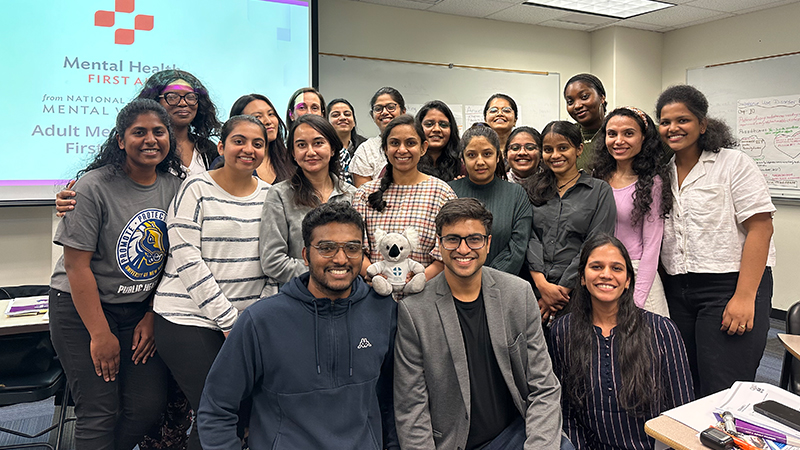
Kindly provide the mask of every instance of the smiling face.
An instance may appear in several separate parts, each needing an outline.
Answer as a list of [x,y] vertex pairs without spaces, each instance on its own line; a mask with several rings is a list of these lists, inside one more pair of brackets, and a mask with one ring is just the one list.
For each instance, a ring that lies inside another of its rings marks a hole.
[[156,166],[164,160],[170,151],[169,133],[167,128],[155,112],[147,112],[139,115],[136,119],[124,132],[122,136],[117,136],[118,147],[126,152],[125,173],[140,172],[154,173]]
[[321,133],[308,124],[302,123],[295,128],[294,139],[292,144],[293,152],[293,157],[305,174],[315,174],[321,171],[328,171],[328,166],[330,161],[332,150],[330,144]]
[[318,250],[313,246],[318,245],[322,241],[332,241],[338,243],[352,242],[362,245],[362,234],[357,226],[351,223],[343,223],[331,222],[313,229],[311,237],[311,247],[303,248],[302,252],[303,258],[309,268],[310,277],[308,284],[309,291],[317,298],[339,299],[349,296],[353,282],[360,272],[362,264],[362,258],[348,258],[342,248],[338,249],[332,258],[326,258],[320,255]]
[[[491,236],[489,236],[485,244],[482,248],[475,250],[471,249],[467,244],[466,240],[462,239],[458,247],[454,250],[445,250],[440,243],[440,249],[445,270],[448,280],[452,277],[457,280],[466,281],[476,276],[480,277],[480,270],[486,260],[491,242]],[[482,235],[486,235],[486,229],[481,221],[473,219],[467,219],[458,221],[442,227],[441,236],[456,235],[454,236],[465,237],[477,234]]]
[[501,155],[485,136],[474,136],[464,150],[463,155],[464,161],[470,181],[476,184],[483,185],[493,181],[495,171]]
[[265,101],[256,99],[246,105],[242,112],[245,115],[250,115],[255,117],[264,124],[267,129],[267,133],[268,143],[274,141],[277,137],[279,125],[279,119],[273,108]]
[[329,121],[333,126],[337,133],[350,133],[355,126],[355,121],[353,116],[353,112],[347,104],[343,103],[337,103],[332,105],[329,112]]
[[197,115],[198,103],[188,104],[185,98],[181,98],[177,104],[173,105],[168,104],[164,96],[172,92],[183,97],[189,93],[195,92],[189,83],[184,80],[177,80],[170,83],[161,93],[159,99],[159,103],[166,109],[170,116],[171,123],[173,128],[183,128],[188,127]]
[[605,97],[600,95],[592,86],[582,81],[575,81],[566,87],[564,95],[568,114],[583,127],[588,130],[597,130],[602,126],[602,122],[604,118],[604,108],[603,104]]
[[492,100],[490,103],[485,116],[486,121],[492,129],[500,135],[507,135],[514,128],[517,119],[509,101],[499,97]]
[[385,150],[388,162],[392,165],[393,169],[396,173],[406,173],[417,170],[417,164],[421,156],[424,155],[427,149],[427,142],[423,142],[412,125],[398,125],[392,129],[386,141],[387,147]]
[[225,163],[222,170],[231,170],[246,176],[252,174],[253,170],[259,167],[263,160],[266,147],[266,141],[262,129],[256,124],[243,121],[237,124],[223,142],[218,142],[218,151],[220,155],[224,156]]
[[[382,107],[380,112],[376,113],[373,110],[372,115],[374,121],[382,133],[391,120],[405,113],[405,109],[401,109],[398,103],[388,94],[381,94],[376,100],[372,108],[378,107]],[[393,112],[388,110],[393,107]]]
[[662,107],[660,113],[659,128],[659,132],[663,141],[667,143],[672,150],[677,154],[681,152],[695,152],[698,156],[701,152],[698,143],[701,134],[705,133],[707,124],[706,120],[701,121],[682,103],[671,103]]
[[313,114],[323,116],[323,111],[321,101],[318,95],[313,92],[303,92],[302,94],[297,96],[295,100],[293,116],[294,119],[306,114]]
[[630,161],[641,152],[641,148],[644,140],[644,135],[638,123],[631,117],[623,115],[616,115],[608,120],[606,127],[606,133],[605,142],[609,153],[617,162]]
[[537,143],[531,135],[525,132],[520,132],[513,137],[509,143],[506,157],[511,168],[516,175],[523,178],[527,177],[534,173],[538,165],[540,156],[540,150]]
[[544,164],[548,167],[560,178],[565,178],[573,176],[579,172],[576,165],[577,157],[582,153],[582,145],[577,149],[565,136],[551,132],[543,137],[542,156]]
[[616,303],[630,284],[625,258],[617,247],[609,243],[596,248],[590,253],[585,270],[581,277],[581,285],[586,286],[593,302],[611,302]]
[[[450,138],[452,125],[446,115],[437,109],[431,108],[422,119],[422,125],[429,145],[429,149],[441,149],[446,146]],[[442,124],[447,124],[447,127],[442,127]]]

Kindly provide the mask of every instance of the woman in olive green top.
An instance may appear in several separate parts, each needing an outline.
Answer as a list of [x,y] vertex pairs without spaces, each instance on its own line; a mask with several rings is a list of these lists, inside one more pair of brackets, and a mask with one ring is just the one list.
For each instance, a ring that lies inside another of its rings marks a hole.
[[578,159],[577,163],[578,169],[589,169],[589,165],[593,158],[593,138],[602,125],[606,112],[607,105],[606,94],[603,84],[596,76],[586,73],[576,75],[569,79],[564,88],[564,96],[568,113],[578,124],[583,139],[583,152]]

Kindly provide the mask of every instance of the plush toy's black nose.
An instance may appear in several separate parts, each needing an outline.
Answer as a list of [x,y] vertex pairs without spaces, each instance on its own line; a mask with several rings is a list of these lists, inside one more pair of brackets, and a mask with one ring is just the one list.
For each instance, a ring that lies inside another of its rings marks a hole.
[[400,250],[396,244],[394,244],[389,251],[389,256],[393,258],[394,258],[400,255]]

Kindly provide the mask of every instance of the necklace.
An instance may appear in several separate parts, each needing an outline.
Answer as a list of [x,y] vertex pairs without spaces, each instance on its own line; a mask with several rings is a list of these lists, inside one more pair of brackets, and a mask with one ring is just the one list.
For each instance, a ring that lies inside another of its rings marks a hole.
[[579,171],[575,176],[565,183],[561,185],[558,185],[557,187],[559,191],[568,185],[573,181],[577,179],[580,176],[581,172]]

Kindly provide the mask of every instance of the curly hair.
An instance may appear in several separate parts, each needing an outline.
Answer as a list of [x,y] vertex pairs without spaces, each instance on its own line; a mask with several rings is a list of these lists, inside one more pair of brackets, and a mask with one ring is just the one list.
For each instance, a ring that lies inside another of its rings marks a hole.
[[675,85],[668,88],[660,94],[656,103],[656,110],[657,118],[660,122],[662,110],[664,106],[674,103],[683,104],[701,123],[705,120],[707,124],[705,133],[701,134],[697,142],[701,151],[719,152],[723,148],[735,147],[737,143],[729,126],[721,120],[707,117],[709,104],[704,94],[693,86],[687,85]]
[[650,116],[643,112],[640,114],[626,107],[614,109],[605,119],[594,141],[594,156],[591,165],[594,177],[609,182],[611,178],[617,169],[617,162],[609,152],[606,142],[607,125],[611,118],[621,116],[630,118],[635,121],[644,137],[639,153],[632,160],[632,169],[638,178],[636,182],[632,215],[632,222],[634,226],[640,223],[650,212],[653,195],[654,180],[657,175],[662,181],[661,196],[661,211],[657,212],[661,218],[666,218],[672,209],[673,199],[671,188],[671,172],[665,163],[663,146],[656,126]]
[[[413,127],[420,140],[421,146],[426,140],[421,124],[411,116],[406,114],[402,114],[391,121],[384,130],[381,136],[383,152],[386,152],[388,147],[388,139],[393,129],[399,126],[408,125]],[[393,182],[393,165],[388,161],[384,174],[380,180],[379,189],[368,196],[368,204],[376,211],[381,212],[388,206],[383,198],[384,193],[390,187]]]
[[[540,163],[541,169],[536,173],[527,178],[523,184],[533,205],[538,206],[544,205],[558,194],[558,190],[557,179],[554,172],[546,164]],[[567,121],[552,121],[546,125],[541,134],[543,140],[547,135],[551,133],[563,136],[568,140],[573,147],[580,148],[582,144],[582,135],[577,125]]]
[[198,79],[190,73],[182,70],[169,69],[155,73],[147,80],[137,98],[145,98],[157,101],[166,87],[178,80],[185,80],[199,96],[199,100],[196,115],[190,124],[189,137],[197,147],[204,161],[207,168],[218,155],[216,145],[209,139],[218,135],[221,124],[217,117],[217,110],[210,98],[208,91]]
[[[618,300],[617,325],[615,330],[617,355],[616,359],[622,385],[617,394],[618,404],[629,414],[635,416],[647,415],[656,409],[664,392],[659,387],[663,384],[655,380],[660,377],[662,368],[654,367],[658,363],[652,343],[652,331],[646,321],[644,311],[636,306],[633,297],[635,282],[635,273],[629,254],[622,243],[616,238],[607,234],[591,236],[584,244],[579,261],[579,273],[583,281],[590,254],[597,248],[606,245],[612,245],[619,250],[625,261],[629,285]],[[570,316],[561,320],[569,320],[569,333],[566,337],[567,370],[562,376],[562,382],[569,401],[576,409],[584,409],[590,390],[591,371],[598,369],[591,367],[592,352],[596,351],[591,295],[585,285],[577,283],[571,301]]]
[[166,156],[156,167],[157,172],[166,173],[171,172],[184,179],[185,174],[181,166],[181,161],[176,149],[176,141],[170,125],[169,115],[163,106],[153,100],[147,99],[135,99],[121,109],[117,116],[115,125],[93,160],[89,165],[77,173],[76,179],[81,177],[89,171],[109,165],[113,166],[115,176],[124,172],[127,156],[125,150],[119,147],[118,138],[122,139],[130,126],[143,114],[155,114],[166,127],[169,135],[169,150]]
[[[312,114],[306,114],[296,119],[289,132],[288,141],[292,149],[292,153],[294,156],[294,138],[297,128],[301,125],[306,124],[321,134],[328,143],[331,149],[331,154],[328,166],[328,173],[335,186],[341,189],[341,170],[338,156],[343,147],[334,128],[325,118]],[[292,162],[296,167],[295,172],[290,180],[294,194],[294,203],[299,206],[316,207],[322,203],[310,181],[296,161],[292,158]]]
[[241,115],[248,104],[254,101],[259,100],[266,102],[273,111],[279,123],[277,131],[276,139],[268,143],[267,150],[267,155],[276,177],[273,184],[290,178],[294,172],[289,154],[286,148],[285,142],[287,131],[286,126],[271,101],[264,95],[254,93],[242,96],[234,102],[230,112],[230,117]]
[[433,100],[428,102],[420,108],[416,116],[416,121],[422,123],[426,115],[432,110],[437,110],[446,116],[450,125],[450,135],[448,141],[436,161],[430,156],[429,152],[422,156],[418,164],[419,171],[436,177],[446,182],[452,181],[461,174],[462,167],[459,146],[460,139],[456,120],[451,110],[443,101],[437,100]]

